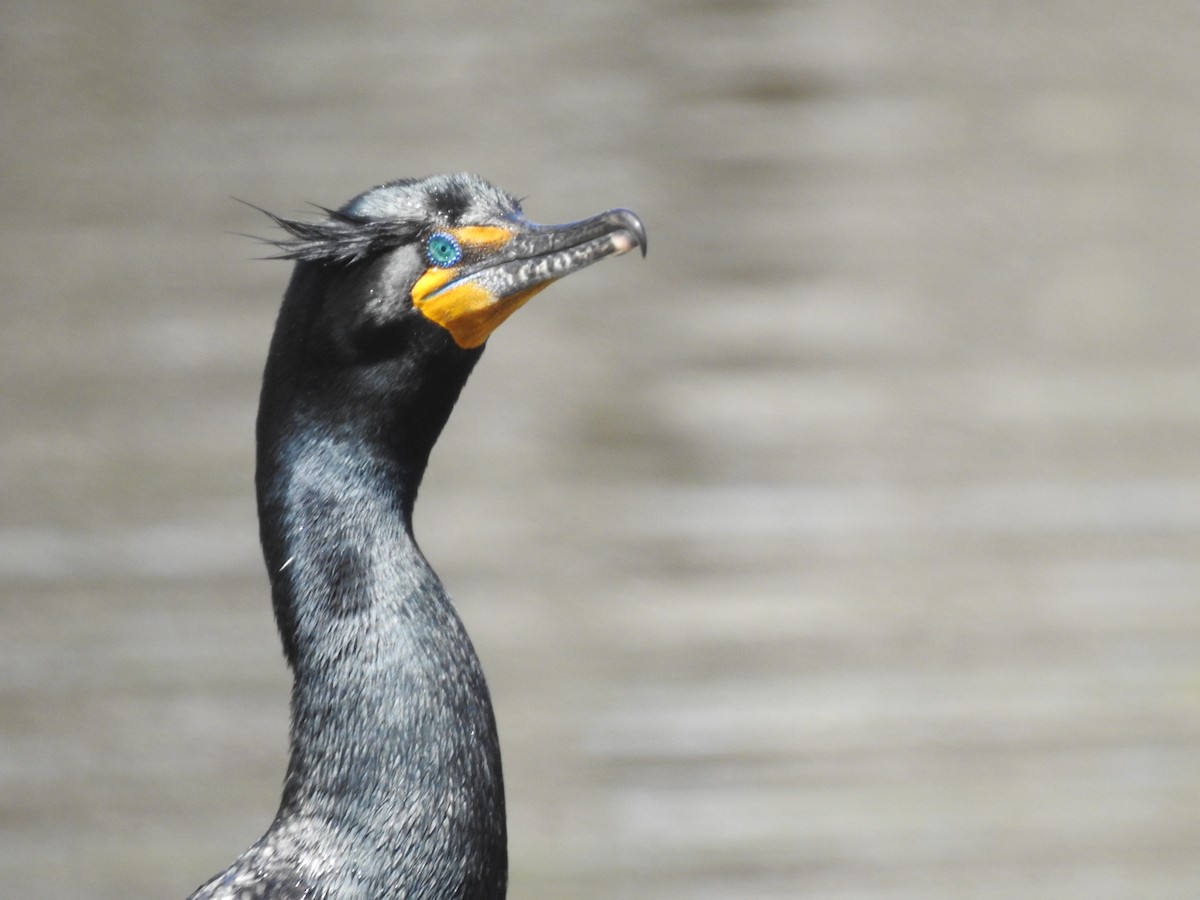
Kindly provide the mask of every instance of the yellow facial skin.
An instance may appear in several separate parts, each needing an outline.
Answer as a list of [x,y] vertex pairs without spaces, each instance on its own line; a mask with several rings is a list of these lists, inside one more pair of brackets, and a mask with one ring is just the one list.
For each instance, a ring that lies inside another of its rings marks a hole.
[[[470,349],[482,345],[496,328],[531,297],[549,283],[543,283],[508,296],[499,297],[480,285],[468,280],[439,291],[443,287],[458,277],[462,267],[445,268],[431,267],[415,283],[411,293],[413,304],[424,316],[446,329],[461,348]],[[458,241],[465,258],[484,256],[497,250],[513,238],[513,233],[508,229],[492,226],[465,226],[446,231]]]

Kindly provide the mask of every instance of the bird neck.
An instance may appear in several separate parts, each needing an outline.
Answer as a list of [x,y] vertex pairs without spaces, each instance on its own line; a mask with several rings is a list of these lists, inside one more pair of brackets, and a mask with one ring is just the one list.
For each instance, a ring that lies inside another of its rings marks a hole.
[[[431,896],[503,897],[506,883],[505,812],[499,749],[491,703],[479,660],[446,592],[412,537],[411,507],[432,439],[415,448],[394,434],[365,433],[334,424],[315,424],[311,411],[281,410],[265,401],[261,415],[274,418],[267,430],[260,427],[259,500],[262,537],[280,632],[294,677],[290,761],[276,830],[304,836],[305,854],[338,869],[368,896],[416,896],[440,884]],[[265,431],[285,436],[272,444],[260,440]],[[321,881],[337,880],[339,873],[324,871]]]

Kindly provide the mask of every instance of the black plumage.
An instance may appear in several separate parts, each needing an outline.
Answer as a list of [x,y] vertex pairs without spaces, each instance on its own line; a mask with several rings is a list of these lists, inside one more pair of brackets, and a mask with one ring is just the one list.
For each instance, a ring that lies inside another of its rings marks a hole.
[[516,200],[472,175],[395,181],[367,192],[318,222],[274,218],[290,236],[275,243],[282,256],[297,262],[280,311],[265,370],[258,422],[257,488],[262,542],[284,654],[293,673],[291,752],[279,813],[267,832],[234,863],[199,889],[192,898],[503,898],[507,877],[504,795],[498,742],[489,694],[477,656],[442,584],[414,541],[410,515],[430,453],[492,329],[542,286],[600,258],[646,245],[642,225],[632,213],[619,209],[567,226],[540,226],[526,221]]

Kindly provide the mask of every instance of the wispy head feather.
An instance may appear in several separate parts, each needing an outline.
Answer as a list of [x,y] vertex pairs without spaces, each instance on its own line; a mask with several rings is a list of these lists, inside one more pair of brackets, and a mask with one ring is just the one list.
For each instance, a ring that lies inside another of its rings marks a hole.
[[423,179],[400,179],[386,183],[361,194],[337,211],[317,206],[326,218],[310,221],[281,217],[251,204],[246,204],[265,214],[290,236],[281,239],[264,239],[266,243],[281,251],[273,258],[341,264],[352,264],[417,240],[429,229],[470,224],[485,224],[520,217],[520,204],[512,197],[473,174],[434,175]]
[[261,240],[281,251],[270,258],[346,264],[360,261],[417,240],[424,225],[420,218],[399,218],[377,219],[356,216],[345,212],[316,207],[328,217],[322,220],[308,221],[283,217],[247,203],[263,213],[291,236],[286,238]]

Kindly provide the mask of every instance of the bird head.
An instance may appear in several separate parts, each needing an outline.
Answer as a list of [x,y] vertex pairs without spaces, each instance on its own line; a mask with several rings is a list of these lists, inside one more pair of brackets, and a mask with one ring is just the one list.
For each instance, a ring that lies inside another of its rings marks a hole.
[[[272,243],[281,250],[280,257],[314,264],[336,276],[327,281],[342,307],[335,312],[343,332],[384,334],[411,320],[434,324],[464,351],[481,347],[494,330],[527,300],[553,282],[596,261],[637,248],[645,255],[647,235],[638,217],[627,209],[614,209],[586,219],[561,225],[540,225],[526,219],[517,200],[475,175],[459,174],[393,181],[369,190],[337,210],[325,210],[327,219],[309,222],[270,215],[290,236]],[[337,283],[353,281],[353,288],[337,290]],[[376,351],[384,350],[376,339],[371,342]]]

